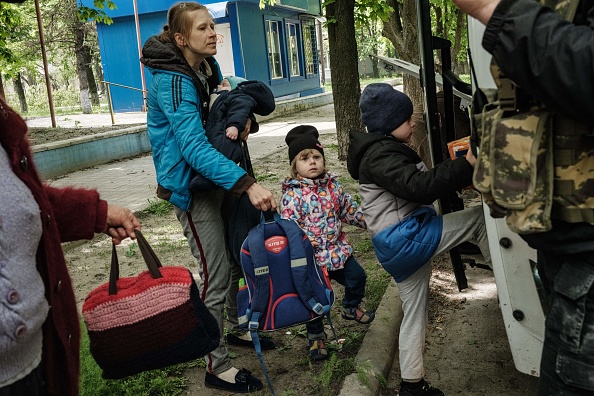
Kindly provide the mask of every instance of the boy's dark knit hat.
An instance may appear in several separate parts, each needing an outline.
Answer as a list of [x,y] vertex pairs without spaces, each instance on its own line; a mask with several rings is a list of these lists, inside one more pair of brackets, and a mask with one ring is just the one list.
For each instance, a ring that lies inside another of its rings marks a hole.
[[285,137],[285,141],[288,146],[288,150],[289,162],[292,162],[295,157],[302,151],[306,149],[316,149],[324,156],[323,146],[321,144],[318,140],[319,133],[317,129],[310,125],[300,125],[290,130]]
[[366,86],[361,95],[359,105],[361,113],[362,122],[367,128],[368,133],[387,135],[400,126],[412,116],[413,110],[413,105],[409,97],[405,94],[393,88],[390,84],[384,83],[373,83]]

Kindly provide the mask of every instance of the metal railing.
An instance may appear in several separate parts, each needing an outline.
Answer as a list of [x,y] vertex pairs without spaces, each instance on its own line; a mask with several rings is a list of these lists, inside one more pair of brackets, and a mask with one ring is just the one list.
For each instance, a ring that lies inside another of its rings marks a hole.
[[149,91],[141,89],[110,82],[104,81],[100,81],[106,85],[106,89],[108,105],[112,123],[112,125],[115,125],[113,106],[111,96],[111,91],[110,87],[111,85],[124,88],[142,92],[143,94],[143,104],[141,110],[145,112],[147,111],[146,94]]

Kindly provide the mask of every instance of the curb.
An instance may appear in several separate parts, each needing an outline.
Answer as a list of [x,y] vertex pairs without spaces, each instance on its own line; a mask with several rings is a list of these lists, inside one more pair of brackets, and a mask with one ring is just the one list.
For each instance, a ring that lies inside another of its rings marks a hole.
[[398,350],[398,336],[403,315],[402,304],[396,282],[392,279],[387,288],[376,312],[376,316],[365,336],[355,360],[357,372],[349,375],[345,379],[339,396],[376,396],[385,385]]

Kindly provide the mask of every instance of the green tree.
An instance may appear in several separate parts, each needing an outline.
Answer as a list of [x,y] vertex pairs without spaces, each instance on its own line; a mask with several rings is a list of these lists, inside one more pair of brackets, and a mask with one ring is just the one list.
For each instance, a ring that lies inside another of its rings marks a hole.
[[[381,34],[381,23],[388,18],[393,9],[387,5],[386,1],[357,0],[354,16],[355,16],[355,24],[358,34],[358,38],[359,60],[363,60],[370,55],[380,55],[380,49],[384,46],[386,40]],[[371,60],[373,71],[373,78],[379,78],[378,59],[371,56]]]
[[[448,0],[431,0],[431,5],[433,22],[433,35],[449,40],[452,44],[451,52],[452,58],[452,70],[458,74],[468,74],[468,64],[466,55],[466,51],[468,47],[467,38],[467,27],[465,14],[463,13]],[[436,63],[441,67],[441,58]]]
[[3,75],[12,80],[16,90],[19,101],[21,112],[26,112],[28,108],[22,84],[22,72],[35,69],[35,62],[40,59],[37,54],[31,50],[31,46],[26,43],[36,42],[35,32],[31,27],[31,22],[32,18],[28,16],[31,11],[31,7],[26,5],[19,6],[5,3],[0,3],[0,85],[3,89],[0,93],[4,98],[4,84],[2,80]]
[[347,155],[350,129],[363,130],[358,104],[360,97],[360,86],[358,72],[358,56],[355,32],[355,19],[354,14],[355,0],[330,0],[324,3],[327,22],[330,64],[332,76],[331,80],[334,102],[339,159],[345,160]]

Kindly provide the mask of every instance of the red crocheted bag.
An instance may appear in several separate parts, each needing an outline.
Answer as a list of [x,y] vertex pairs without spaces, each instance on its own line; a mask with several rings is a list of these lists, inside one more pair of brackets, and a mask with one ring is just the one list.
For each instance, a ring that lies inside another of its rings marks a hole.
[[106,379],[118,379],[144,371],[161,368],[199,358],[214,350],[220,342],[219,326],[200,298],[198,288],[191,273],[186,267],[170,266],[163,267],[151,247],[139,231],[135,231],[140,250],[149,269],[135,277],[119,278],[119,268],[115,245],[112,251],[112,259],[109,282],[100,286],[89,293],[84,302],[82,312],[89,336],[91,354],[103,371],[102,377]]

